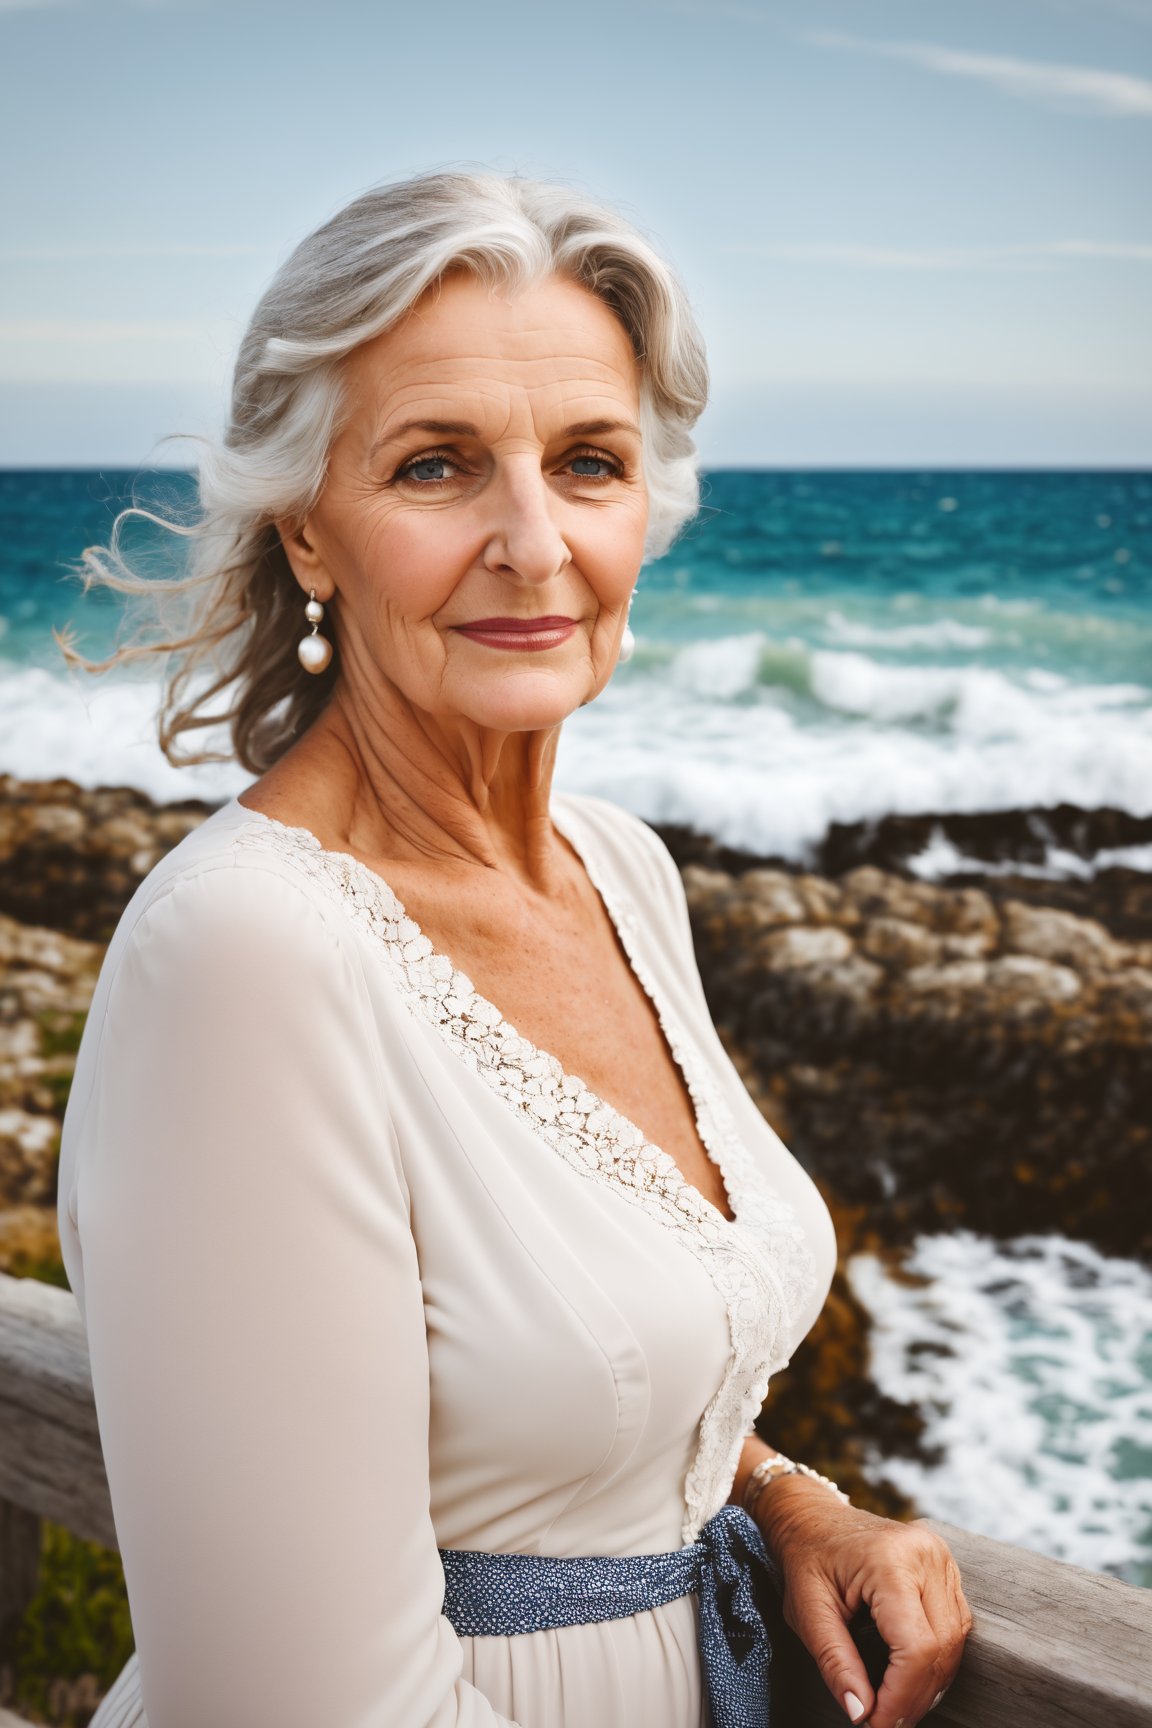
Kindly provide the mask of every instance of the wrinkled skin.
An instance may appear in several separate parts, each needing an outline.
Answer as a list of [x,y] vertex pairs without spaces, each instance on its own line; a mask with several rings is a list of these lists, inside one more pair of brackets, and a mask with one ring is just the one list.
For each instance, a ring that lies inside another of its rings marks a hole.
[[[755,1508],[758,1522],[785,1580],[784,1617],[817,1662],[825,1682],[850,1719],[856,1712],[845,1696],[852,1693],[863,1709],[855,1718],[877,1728],[910,1728],[928,1713],[955,1678],[972,1621],[955,1562],[946,1544],[922,1522],[899,1523],[844,1504],[819,1484],[796,1476],[768,1483]],[[846,1625],[861,1606],[867,1606],[891,1653],[879,1692],[874,1691]]]

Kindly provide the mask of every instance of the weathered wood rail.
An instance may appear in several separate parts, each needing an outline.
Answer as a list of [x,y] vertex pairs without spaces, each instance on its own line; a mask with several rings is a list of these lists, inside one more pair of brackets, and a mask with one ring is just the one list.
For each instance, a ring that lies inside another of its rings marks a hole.
[[[933,1728],[1152,1728],[1152,1592],[945,1525],[936,1525],[957,1555],[975,1620],[961,1675],[931,1718]],[[41,1518],[112,1549],[118,1546],[100,1447],[84,1332],[74,1298],[69,1291],[0,1273],[0,1624],[23,1611],[36,1588]],[[796,1642],[777,1651],[794,1705],[789,1713],[806,1728],[843,1728],[846,1719]],[[25,1728],[18,1718],[0,1709],[0,1728]]]

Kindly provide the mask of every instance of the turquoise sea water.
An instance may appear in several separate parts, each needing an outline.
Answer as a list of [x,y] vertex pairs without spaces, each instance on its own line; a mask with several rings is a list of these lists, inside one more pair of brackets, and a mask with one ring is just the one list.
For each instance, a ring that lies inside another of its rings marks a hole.
[[[987,810],[1068,802],[1152,814],[1152,475],[1145,473],[729,473],[708,475],[702,514],[663,561],[643,570],[632,614],[639,649],[599,699],[566,723],[557,781],[623,802],[650,819],[690,822],[731,843],[801,859],[830,823],[898,811]],[[944,1460],[936,1470],[894,1466],[924,1511],[1152,1584],[1152,1287],[1147,1270],[1056,1239],[1000,1245],[960,1233],[921,1244],[914,1265],[927,1284],[891,1281],[871,1262],[856,1265],[856,1285],[876,1316],[875,1371],[884,1388],[921,1405]],[[108,652],[121,612],[109,596],[83,598],[64,572],[85,544],[102,540],[132,483],[126,474],[0,473],[0,771],[139,785],[161,798],[230,796],[248,777],[228,767],[175,771],[161,759],[151,732],[157,691],[147,676],[93,681],[64,672],[50,629],[73,621],[90,656]],[[170,473],[137,481],[137,495],[162,509],[191,507],[190,478]],[[130,541],[158,574],[178,568],[179,545],[148,529]],[[1142,847],[1123,861],[1152,871],[1152,848]]]
[[[632,615],[639,649],[602,696],[566,725],[557,778],[574,789],[598,790],[651,818],[695,823],[729,842],[800,859],[832,821],[925,810],[987,810],[1064,801],[1152,814],[1152,475],[1145,473],[735,473],[706,475],[703,511],[668,555],[642,571]],[[149,741],[154,692],[136,681],[65,680],[49,626],[74,620],[91,655],[109,648],[121,613],[108,596],[82,598],[63,572],[84,544],[103,539],[132,479],[122,474],[0,474],[0,758],[21,773],[68,772],[85,782],[127,778],[163,797],[226,795],[243,782],[226,769],[175,773]],[[190,477],[168,474],[138,479],[137,496],[163,509],[191,507]],[[181,544],[149,529],[133,529],[130,542],[157,572],[177,567]]]

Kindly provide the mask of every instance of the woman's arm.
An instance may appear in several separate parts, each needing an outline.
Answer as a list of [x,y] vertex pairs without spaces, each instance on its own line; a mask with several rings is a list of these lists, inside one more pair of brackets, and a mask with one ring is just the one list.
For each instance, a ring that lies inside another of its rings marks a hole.
[[[941,1539],[921,1525],[898,1523],[845,1504],[821,1484],[799,1473],[768,1481],[753,1505],[757,1523],[784,1577],[784,1617],[818,1664],[826,1684],[854,1723],[869,1722],[872,1728],[910,1728],[926,1714],[955,1676],[972,1620],[952,1555]],[[866,1605],[890,1650],[889,1663],[877,1694],[846,1626],[861,1606]],[[745,1440],[730,1499],[740,1505],[754,1467],[775,1451],[755,1434]]]
[[508,1728],[479,1691],[461,1679],[462,1646],[442,1613],[443,1574],[429,1512],[427,1345],[420,1276],[380,1052],[361,971],[341,932],[296,885],[262,868],[222,866],[181,878],[144,914],[123,955],[110,992],[94,1091],[66,1128],[76,1138],[79,1234],[94,1392],[150,1728],[359,1728],[390,1722],[412,1728]]

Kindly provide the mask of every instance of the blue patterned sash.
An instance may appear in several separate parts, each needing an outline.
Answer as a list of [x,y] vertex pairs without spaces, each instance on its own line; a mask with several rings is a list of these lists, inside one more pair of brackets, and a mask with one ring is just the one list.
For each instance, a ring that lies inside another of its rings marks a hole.
[[771,1646],[761,1604],[778,1577],[756,1524],[743,1509],[727,1503],[705,1524],[695,1544],[667,1553],[614,1556],[557,1557],[440,1549],[446,1581],[444,1612],[460,1636],[504,1636],[625,1617],[663,1605],[695,1591],[699,1598],[699,1649],[714,1728],[768,1728]]

